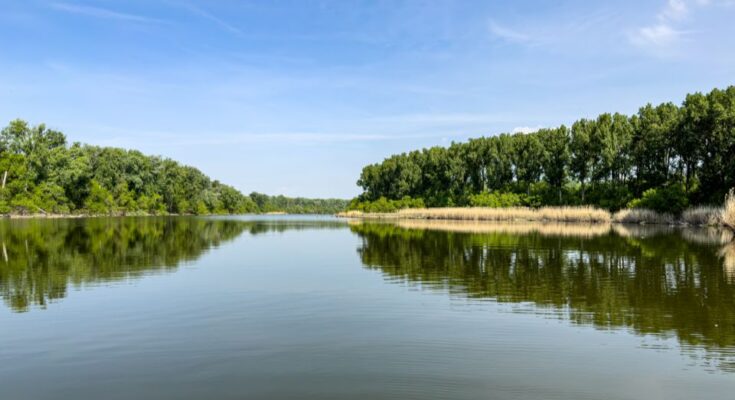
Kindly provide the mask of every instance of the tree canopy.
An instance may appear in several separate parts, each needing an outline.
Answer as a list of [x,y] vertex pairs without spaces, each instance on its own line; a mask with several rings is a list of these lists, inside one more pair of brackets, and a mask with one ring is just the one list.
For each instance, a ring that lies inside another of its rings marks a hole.
[[495,192],[522,194],[523,205],[593,205],[614,210],[625,207],[631,202],[651,190],[675,196],[677,201],[683,197],[688,204],[721,203],[728,190],[735,186],[735,85],[722,90],[716,88],[707,94],[697,93],[688,95],[680,106],[670,103],[643,106],[634,116],[605,113],[593,119],[580,119],[569,127],[545,128],[532,133],[502,134],[472,139],[464,143],[453,143],[448,147],[434,147],[391,156],[381,162],[364,167],[357,183],[364,191],[352,205],[357,208],[360,203],[410,198],[423,200],[428,206],[471,205],[478,194]]
[[282,196],[270,196],[254,193],[248,196],[232,187],[210,178],[197,169],[166,158],[145,155],[138,151],[73,143],[68,145],[65,135],[42,124],[33,126],[22,120],[13,120],[0,133],[0,213],[36,213],[143,214],[237,214],[275,211],[313,213],[330,213],[343,209],[347,204],[345,200],[293,199]]

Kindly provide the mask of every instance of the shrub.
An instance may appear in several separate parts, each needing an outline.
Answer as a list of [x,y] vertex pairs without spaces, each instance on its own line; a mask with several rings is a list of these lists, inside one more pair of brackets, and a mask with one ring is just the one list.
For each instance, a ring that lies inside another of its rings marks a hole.
[[470,205],[476,207],[504,208],[515,207],[519,207],[524,205],[524,199],[519,194],[504,192],[499,192],[484,192],[470,196],[469,199]]
[[35,188],[32,199],[37,209],[32,212],[63,213],[69,213],[70,209],[68,200],[65,195],[64,189],[57,185],[44,182]]
[[205,215],[209,214],[209,210],[206,204],[203,200],[199,200],[197,203],[196,210],[196,214],[199,215]]
[[625,185],[609,183],[599,183],[592,186],[587,189],[584,203],[589,204],[612,211],[619,210],[626,207],[632,199],[633,197],[628,189]]
[[166,214],[166,209],[162,196],[156,193],[150,196],[145,195],[141,195],[138,199],[137,204],[139,209],[150,214],[157,215],[161,215]]
[[415,199],[407,196],[399,200],[392,200],[382,197],[374,201],[361,201],[358,199],[353,199],[348,206],[348,210],[359,211],[370,213],[388,213],[395,212],[402,209],[413,208],[424,208],[425,204],[423,200],[419,198]]
[[106,214],[111,213],[115,204],[112,194],[98,183],[97,181],[93,180],[90,183],[90,192],[85,202],[85,207],[91,214]]
[[677,215],[681,214],[688,204],[688,200],[683,186],[677,184],[661,188],[657,188],[646,190],[641,198],[632,200],[628,204],[628,208],[649,209],[661,213],[671,213]]

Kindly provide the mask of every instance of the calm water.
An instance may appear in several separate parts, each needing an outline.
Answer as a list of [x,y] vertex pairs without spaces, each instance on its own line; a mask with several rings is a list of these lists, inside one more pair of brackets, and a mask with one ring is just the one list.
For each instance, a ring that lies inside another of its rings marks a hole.
[[330,218],[280,217],[276,218],[149,218],[28,221],[0,221],[0,399],[688,399],[732,399],[735,394],[735,246],[719,231],[597,227],[450,224],[444,223],[350,224]]

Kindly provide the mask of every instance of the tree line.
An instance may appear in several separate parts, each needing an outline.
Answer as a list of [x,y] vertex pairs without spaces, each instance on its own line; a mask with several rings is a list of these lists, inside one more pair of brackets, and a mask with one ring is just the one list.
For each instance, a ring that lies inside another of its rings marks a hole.
[[735,85],[722,90],[715,89],[706,94],[699,93],[689,94],[680,106],[670,103],[642,106],[634,116],[605,113],[593,119],[580,119],[568,127],[564,125],[531,133],[503,133],[496,136],[473,139],[463,143],[453,143],[448,147],[434,147],[391,156],[381,162],[364,167],[357,183],[364,192],[350,204],[351,209],[368,208],[377,201],[387,202],[420,198],[428,207],[506,204],[531,206],[554,205],[592,205],[614,210],[630,206],[652,206],[677,211],[690,204],[720,204],[728,190],[735,186]]
[[283,196],[269,196],[257,193],[245,195],[236,189],[210,178],[197,169],[166,158],[145,155],[139,151],[74,143],[69,146],[65,135],[42,124],[33,126],[22,120],[13,120],[0,133],[0,214],[21,213],[34,214],[38,213],[141,214],[236,214],[274,211],[295,212],[330,213],[337,207],[344,208],[346,201],[311,199],[290,199]]

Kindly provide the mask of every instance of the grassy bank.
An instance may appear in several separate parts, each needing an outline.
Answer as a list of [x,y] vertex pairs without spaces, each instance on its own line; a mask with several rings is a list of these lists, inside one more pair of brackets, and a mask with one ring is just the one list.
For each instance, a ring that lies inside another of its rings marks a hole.
[[723,207],[696,207],[685,210],[679,217],[669,213],[661,213],[648,209],[640,208],[620,210],[614,214],[602,209],[591,207],[551,207],[531,208],[523,207],[501,208],[473,207],[433,208],[416,208],[404,209],[388,213],[368,213],[360,211],[346,211],[336,215],[345,218],[424,220],[478,221],[493,222],[549,222],[572,223],[612,223],[673,225],[710,226],[723,226],[735,231],[735,195],[732,191],[727,197]]

